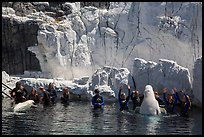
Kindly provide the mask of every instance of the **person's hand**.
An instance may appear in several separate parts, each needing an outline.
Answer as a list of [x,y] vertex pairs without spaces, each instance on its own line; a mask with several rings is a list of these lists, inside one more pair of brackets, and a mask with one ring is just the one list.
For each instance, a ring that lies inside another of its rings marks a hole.
[[14,93],[13,91],[12,96],[15,96],[15,92]]
[[24,90],[25,88],[22,84],[20,88],[22,90]]
[[172,89],[175,94],[177,91],[177,89],[175,87]]
[[128,85],[128,89],[130,89],[130,85]]
[[167,92],[167,88],[164,88],[163,91],[163,93],[166,93]]

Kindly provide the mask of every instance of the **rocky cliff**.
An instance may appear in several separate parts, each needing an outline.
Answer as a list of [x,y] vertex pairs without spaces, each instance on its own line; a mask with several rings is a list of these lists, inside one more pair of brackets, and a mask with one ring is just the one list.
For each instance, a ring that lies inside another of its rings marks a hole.
[[29,51],[28,52],[28,47],[37,44],[37,37],[38,25],[37,23],[32,21],[20,22],[16,20],[9,17],[4,17],[3,15],[2,20],[2,70],[5,70],[7,73],[12,74],[21,74],[26,70],[30,70],[37,71],[41,70],[38,59],[37,59],[35,54]]
[[[37,38],[39,27],[39,22],[32,20],[23,20],[28,15],[37,12],[43,12],[47,15],[56,19],[60,20],[60,17],[71,14],[72,12],[72,7],[68,4],[64,2],[3,2],[1,7],[8,7],[6,10],[2,9],[3,14],[2,19],[2,70],[4,70],[10,74],[23,74],[25,70],[34,71],[41,71],[41,67],[39,61],[36,57],[36,55],[28,50],[28,47],[33,46],[37,46],[38,43]],[[83,7],[88,5],[93,6],[100,8],[109,8],[109,2],[82,2],[79,4]],[[13,16],[6,16],[9,14],[13,14]],[[18,16],[18,19],[14,18],[14,16]]]

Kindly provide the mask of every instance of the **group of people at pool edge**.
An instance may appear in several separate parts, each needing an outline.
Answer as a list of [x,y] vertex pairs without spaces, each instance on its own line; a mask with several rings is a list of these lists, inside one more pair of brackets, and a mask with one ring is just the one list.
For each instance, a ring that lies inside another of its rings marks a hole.
[[[17,104],[23,102],[27,100],[32,100],[36,103],[40,103],[45,105],[49,105],[51,103],[55,104],[56,102],[57,94],[53,83],[49,83],[48,89],[45,90],[43,86],[39,87],[39,92],[34,88],[32,88],[32,89],[29,95],[28,96],[28,91],[22,86],[20,81],[19,81],[17,82],[16,83],[16,87],[12,90],[11,90],[10,94],[14,99],[15,104]],[[66,86],[63,90],[63,91],[60,98],[62,103],[65,104],[69,104],[70,94],[69,90]]]
[[[49,105],[51,103],[56,103],[57,94],[53,83],[49,83],[48,89],[45,90],[44,87],[39,87],[39,92],[37,92],[35,88],[32,88],[32,90],[28,96],[28,91],[22,86],[20,81],[16,83],[16,87],[10,92],[11,96],[15,99],[15,104],[26,101],[27,100],[34,100],[35,103],[41,103],[45,105]],[[163,97],[161,98],[158,93],[157,91],[154,91],[155,98],[158,102],[160,106],[164,106],[167,113],[171,114],[175,114],[179,113],[181,117],[182,116],[187,116],[191,106],[191,102],[189,96],[184,93],[181,99],[175,87],[172,90],[173,94],[167,94],[168,89],[167,88],[163,88]],[[123,88],[121,85],[118,94],[118,99],[120,111],[125,111],[129,110],[129,106],[128,104],[130,97],[132,101],[132,110],[135,110],[136,108],[141,106],[144,97],[143,93],[142,96],[137,89],[131,92],[131,88],[128,84],[128,94],[127,96],[123,90],[122,92]],[[99,89],[95,89],[94,91],[95,95],[92,98],[92,102],[91,102],[95,110],[96,109],[100,109],[104,107],[104,100],[103,96],[100,95],[100,93]],[[64,86],[62,94],[60,95],[61,103],[65,104],[69,104],[70,98],[70,93],[68,88]],[[180,109],[176,109],[176,107],[178,108]],[[178,91],[181,92],[183,91]]]

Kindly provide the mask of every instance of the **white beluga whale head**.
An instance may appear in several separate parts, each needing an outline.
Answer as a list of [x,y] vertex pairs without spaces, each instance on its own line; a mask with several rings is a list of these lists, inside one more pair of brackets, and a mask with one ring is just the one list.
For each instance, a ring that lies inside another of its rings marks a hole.
[[32,100],[27,100],[27,101],[20,103],[16,104],[14,107],[14,112],[24,112],[28,110],[33,107],[37,107],[34,101]]
[[140,113],[142,114],[146,114],[157,115],[161,113],[161,112],[158,101],[155,98],[154,92],[153,89],[151,85],[146,85],[145,87],[144,94],[144,98],[140,108]]

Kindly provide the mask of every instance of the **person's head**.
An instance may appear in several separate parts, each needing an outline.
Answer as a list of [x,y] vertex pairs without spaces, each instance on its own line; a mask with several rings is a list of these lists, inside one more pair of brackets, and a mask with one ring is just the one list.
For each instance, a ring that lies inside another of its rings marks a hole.
[[181,100],[182,102],[186,102],[187,101],[186,98],[187,96],[188,100],[190,100],[188,95],[187,94],[185,98],[185,95],[183,95]]
[[158,92],[156,91],[153,92],[155,93],[153,94],[158,95]]
[[155,96],[156,97],[160,96],[159,95],[157,91],[154,92]]
[[17,82],[16,83],[16,88],[20,89],[21,87],[21,82],[19,81]]
[[49,84],[48,88],[51,89],[55,88],[54,87],[54,84],[53,83],[49,83]]
[[139,96],[139,91],[137,89],[135,92],[134,90],[134,95],[137,96]]
[[32,88],[31,94],[36,94],[37,92],[35,88]]
[[41,93],[44,92],[44,87],[40,86],[42,87],[39,87],[39,89]]
[[120,96],[122,100],[123,99],[126,99],[126,95],[123,91]]
[[172,95],[168,95],[168,101],[169,103],[173,103],[173,96]]
[[163,89],[163,92],[167,92],[168,90],[165,86]]
[[95,89],[94,92],[96,95],[100,95],[99,94],[100,91],[97,89]]
[[175,93],[177,91],[176,87],[174,87],[173,90]]
[[68,93],[69,95],[69,89],[67,87],[63,89],[64,93]]

